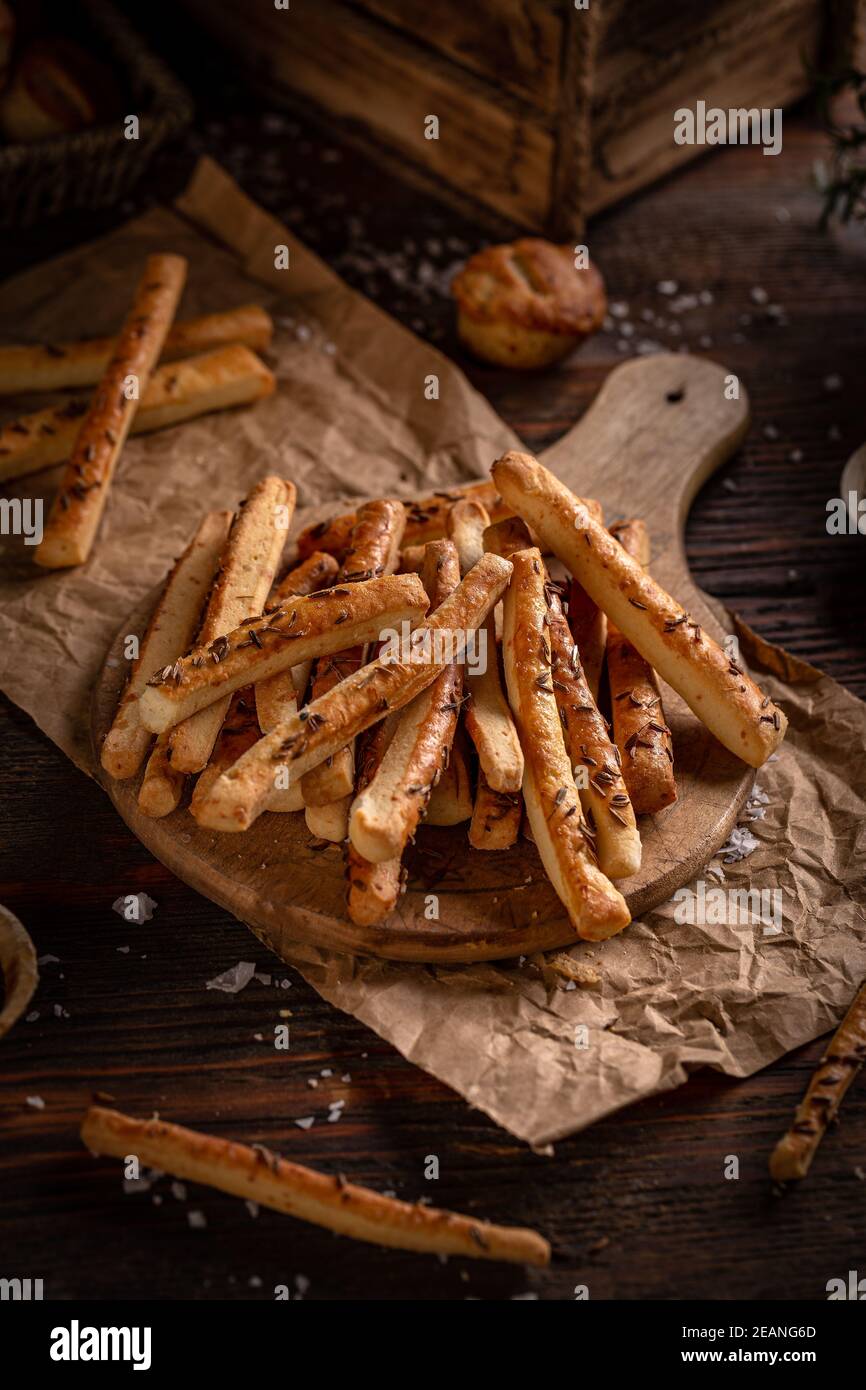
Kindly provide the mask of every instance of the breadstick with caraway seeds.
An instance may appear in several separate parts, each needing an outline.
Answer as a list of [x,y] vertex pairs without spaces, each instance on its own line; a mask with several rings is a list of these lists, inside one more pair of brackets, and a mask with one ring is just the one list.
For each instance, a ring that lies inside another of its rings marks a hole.
[[[493,483],[486,480],[441,490],[413,501],[409,500],[402,503],[406,514],[406,526],[403,539],[405,547],[444,537],[446,533],[446,521],[451,505],[462,498],[468,497],[481,501],[494,521],[510,514]],[[298,553],[302,557],[317,549],[341,556],[349,544],[353,528],[357,521],[357,513],[348,513],[304,528],[298,538]]]
[[[257,715],[262,733],[267,733],[284,719],[297,712],[299,697],[305,692],[312,663],[306,662],[284,670],[269,678],[258,682],[254,687]],[[318,551],[287,573],[270,596],[266,611],[279,607],[280,603],[294,597],[306,596],[330,585],[340,569],[332,556]]]

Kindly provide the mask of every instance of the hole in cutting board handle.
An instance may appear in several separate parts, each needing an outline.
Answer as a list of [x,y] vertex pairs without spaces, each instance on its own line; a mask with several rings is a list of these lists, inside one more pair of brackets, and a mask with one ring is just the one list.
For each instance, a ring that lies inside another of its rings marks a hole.
[[685,386],[681,386],[680,388],[670,391],[666,394],[666,399],[668,403],[674,404],[683,400],[686,393]]

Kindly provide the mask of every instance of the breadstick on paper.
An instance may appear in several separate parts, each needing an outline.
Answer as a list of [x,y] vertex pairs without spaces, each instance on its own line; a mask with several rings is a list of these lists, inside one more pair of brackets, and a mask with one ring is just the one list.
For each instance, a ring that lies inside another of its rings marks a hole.
[[[400,857],[424,814],[431,793],[447,765],[455,733],[462,695],[463,671],[456,661],[445,664],[440,674],[403,709],[381,763],[370,782],[354,801],[350,812],[349,833],[352,844],[361,856],[377,864]],[[435,615],[460,584],[460,569],[456,548],[450,541],[442,540],[428,544],[422,580],[431,602],[431,615]]]
[[[458,486],[403,503],[406,515],[406,526],[403,539],[407,546],[445,537],[448,512],[453,503],[467,497],[481,501],[494,520],[499,520],[510,513],[499,496],[496,487],[488,480]],[[347,549],[357,517],[356,513],[347,513],[305,528],[298,537],[298,552],[303,557],[315,549],[340,555]]]
[[433,826],[453,826],[471,820],[473,809],[472,780],[470,775],[466,736],[462,723],[458,723],[448,757],[443,766],[439,779],[432,788],[424,817],[424,823]]
[[[394,573],[399,561],[400,545],[405,525],[405,513],[402,503],[391,499],[380,499],[366,504],[360,509],[338,577],[340,584],[351,584]],[[354,748],[350,745],[304,776],[302,789],[306,805],[324,805],[353,794],[355,781]],[[366,648],[359,644],[319,660],[314,668],[312,680],[312,698],[317,699],[365,663]]]
[[162,732],[246,685],[258,682],[282,670],[333,650],[348,639],[357,642],[375,640],[381,628],[400,630],[401,623],[418,624],[426,612],[428,601],[418,576],[384,576],[361,585],[339,586],[292,601],[260,618],[251,619],[206,647],[198,647],[173,668],[155,673],[141,697],[141,721],[154,732]]
[[761,766],[782,741],[788,723],[785,716],[746,674],[661,586],[646,573],[590,514],[585,504],[529,455],[510,452],[493,465],[494,478],[506,501],[528,521],[594,600],[666,682],[672,686],[723,745],[753,767]]
[[148,760],[137,798],[139,809],[150,818],[162,818],[176,810],[182,797],[186,777],[172,768],[170,740],[166,733],[158,737]]
[[585,817],[594,836],[599,867],[609,878],[620,879],[635,874],[641,866],[641,841],[616,746],[611,742],[606,722],[595,704],[579,654],[560,606],[558,592],[551,586],[546,590],[552,684],[562,726],[566,751],[573,771]]
[[509,695],[525,757],[523,793],[533,837],[545,869],[579,938],[594,940],[607,939],[627,925],[631,918],[625,900],[596,866],[594,843],[581,814],[579,799],[565,745],[552,682],[545,574],[540,552],[535,548],[513,554],[513,578],[504,600],[503,653]]
[[86,1112],[81,1129],[82,1142],[94,1156],[108,1155],[121,1158],[134,1153],[142,1166],[156,1168],[184,1181],[198,1182],[349,1237],[390,1248],[545,1266],[550,1260],[550,1244],[534,1231],[524,1228],[502,1227],[419,1203],[412,1205],[348,1182],[342,1175],[332,1177],[283,1159],[261,1145],[249,1146],[210,1136],[156,1119],[141,1121],[95,1105]]
[[[99,382],[107,369],[117,346],[117,340],[111,337],[52,345],[34,345],[0,347],[0,394],[20,394],[92,386]],[[203,315],[173,324],[166,335],[159,358],[165,362],[236,344],[255,350],[267,349],[272,338],[273,324],[270,317],[259,305],[247,305],[237,309]]]
[[[412,635],[407,653],[395,629],[396,649],[389,639],[381,655],[267,735],[213,786],[207,813],[207,823],[212,829],[241,831],[247,829],[260,812],[276,777],[295,781],[391,711],[399,710],[435,681],[440,672],[454,660],[461,660],[468,633],[475,630],[498,600],[508,581],[512,566],[498,557],[486,555],[435,613]],[[416,576],[390,576],[369,584],[421,585]],[[347,586],[350,592],[362,586]]]
[[[272,392],[275,385],[274,376],[255,355],[246,348],[235,345],[173,365],[160,366],[151,378],[129,431],[135,435],[162,429],[203,414],[250,403]],[[27,475],[66,460],[73,450],[82,418],[87,412],[86,400],[71,400],[65,404],[48,408],[22,417],[0,428],[0,483]]]
[[510,794],[497,792],[490,788],[483,776],[479,774],[469,833],[469,841],[473,848],[486,851],[504,851],[516,843],[519,834],[523,812],[523,802],[521,793]]
[[150,256],[111,359],[83,419],[61,484],[34,558],[43,568],[61,568],[83,564],[89,556],[104,510],[113,475],[141,397],[145,394],[176,309],[186,278],[187,263],[183,258],[171,255]]
[[[255,684],[256,711],[262,733],[267,733],[284,719],[297,712],[299,698],[303,696],[309,679],[311,662],[303,662]],[[268,601],[267,612],[292,597],[306,596],[330,585],[339,568],[332,556],[317,552],[291,570],[280,582]]]
[[[220,665],[225,636],[248,618],[257,618],[262,612],[278,568],[287,529],[295,505],[296,491],[293,484],[271,474],[258,482],[240,508],[234,520],[217,579],[211,594],[197,643],[197,650],[207,646],[210,665]],[[172,733],[172,765],[177,770],[190,773],[199,771],[207,764],[229,704],[227,696],[186,721]],[[150,697],[152,685],[144,697]]]
[[231,523],[231,512],[223,511],[206,515],[192,540],[171,571],[164,590],[152,614],[129,678],[101,751],[101,765],[115,779],[132,777],[140,767],[153,736],[140,722],[139,701],[153,670],[171,668],[190,648],[197,632],[204,603],[210,590]]
[[[517,733],[500,677],[494,614],[490,614],[479,634],[481,668],[477,673],[467,668],[465,687],[467,698],[463,713],[465,727],[475,746],[483,775],[492,789],[512,794],[520,790],[523,772],[523,757]],[[448,533],[457,548],[462,575],[467,573],[484,552],[484,534],[491,521],[482,503],[475,499],[463,499],[452,507],[447,520]]]
[[811,1079],[803,1099],[797,1109],[792,1126],[778,1143],[770,1159],[770,1175],[778,1182],[800,1179],[806,1176],[825,1132],[836,1116],[846,1092],[866,1058],[866,982],[861,987]]
[[[404,882],[405,874],[400,856],[380,863],[374,863],[362,857],[347,838],[345,850],[347,909],[350,920],[358,925],[374,925],[384,920],[395,908]],[[384,719],[361,735],[358,741],[357,774],[356,790],[359,795],[369,784],[379,767],[400,716],[395,715]]]
[[[623,776],[636,814],[655,814],[676,800],[672,738],[665,719],[658,679],[652,668],[614,625],[610,623],[607,640],[607,660],[614,738],[621,757]],[[646,527],[642,521],[630,521],[610,530],[633,558],[645,568],[649,564],[650,548]]]
[[[197,779],[190,804],[190,813],[199,821],[199,810],[216,780],[246,752],[257,743],[261,736],[256,717],[252,689],[246,687],[234,693],[208,765]],[[292,786],[284,789],[274,787],[265,807],[266,811],[283,813],[299,811],[304,807],[298,786]]]

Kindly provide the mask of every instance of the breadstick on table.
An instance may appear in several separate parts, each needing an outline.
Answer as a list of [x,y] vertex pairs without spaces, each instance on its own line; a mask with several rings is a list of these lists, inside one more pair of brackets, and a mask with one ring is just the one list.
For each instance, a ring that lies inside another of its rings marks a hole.
[[866,1058],[866,982],[859,990],[810,1081],[790,1128],[777,1145],[770,1159],[770,1175],[778,1182],[800,1179],[806,1176],[825,1132],[836,1116],[845,1094]]
[[[303,662],[255,684],[256,711],[262,733],[266,733],[284,719],[297,712],[298,702],[305,692],[310,674],[311,662]],[[330,586],[339,568],[332,556],[319,552],[310,556],[299,565],[290,570],[272,593],[265,612],[279,607],[280,603],[294,597],[306,596]]]
[[[486,554],[443,604],[413,635],[406,653],[398,631],[396,644],[387,640],[381,655],[271,732],[213,786],[206,821],[212,829],[243,831],[255,820],[278,777],[290,784],[390,712],[401,709],[431,684],[452,660],[462,660],[464,644],[497,602],[508,581],[512,566],[498,557]],[[368,583],[422,586],[416,576],[392,576]],[[348,586],[349,592],[362,586]]]
[[[399,561],[400,545],[405,525],[405,512],[401,502],[391,499],[379,499],[361,506],[338,577],[339,584],[351,584],[394,573]],[[350,744],[303,778],[302,788],[305,804],[321,806],[353,794],[355,781],[354,750]],[[311,699],[317,699],[364,664],[366,650],[363,645],[355,645],[319,660],[313,668]]]
[[[492,789],[512,794],[520,790],[523,772],[523,754],[500,676],[494,614],[490,614],[479,634],[480,669],[477,673],[467,667],[465,685],[467,698],[463,712],[465,727],[475,746],[483,775]],[[469,498],[452,505],[447,521],[448,534],[456,545],[462,574],[467,573],[484,552],[484,534],[491,521],[481,501]]]
[[[151,378],[129,430],[134,435],[159,430],[203,414],[247,404],[271,393],[276,385],[272,372],[246,347],[232,345],[176,364],[158,367]],[[70,457],[88,402],[77,399],[24,416],[0,428],[0,483],[38,471]]]
[[[621,757],[623,776],[636,814],[655,814],[676,800],[672,738],[665,719],[658,679],[652,668],[611,622],[607,638],[607,660],[614,738]],[[611,529],[611,533],[644,569],[650,558],[649,538],[643,521],[633,520]]]
[[[386,751],[372,779],[354,801],[350,812],[349,833],[353,847],[365,858],[377,864],[399,858],[425,812],[433,788],[447,764],[456,729],[462,695],[463,671],[455,660],[446,664],[436,678],[403,709]],[[426,550],[422,583],[430,599],[432,618],[460,585],[460,569],[456,547],[448,540],[430,542]]]
[[96,1105],[86,1112],[81,1128],[81,1140],[94,1156],[108,1155],[121,1158],[134,1153],[141,1164],[190,1182],[198,1182],[341,1234],[390,1248],[545,1266],[551,1257],[548,1241],[527,1228],[503,1227],[419,1203],[411,1205],[348,1182],[342,1175],[332,1177],[283,1159],[260,1144],[252,1146],[231,1142],[156,1119],[141,1121]]
[[467,739],[462,722],[458,722],[447,760],[444,764],[439,779],[432,788],[424,817],[424,824],[435,826],[453,826],[471,820],[473,809],[472,780],[470,774]]
[[[403,502],[406,515],[406,526],[403,539],[406,546],[444,537],[446,533],[446,521],[451,505],[462,498],[471,498],[481,501],[495,521],[510,514],[492,482],[486,480],[438,491],[418,499]],[[301,558],[314,550],[322,550],[341,556],[348,546],[357,517],[357,513],[348,513],[304,528],[298,536],[298,551]]]
[[257,619],[249,619],[227,635],[216,639],[207,647],[197,647],[171,669],[155,673],[142,695],[140,709],[142,723],[154,732],[162,732],[246,685],[257,682],[282,670],[331,651],[348,639],[357,642],[376,640],[380,629],[399,629],[402,622],[417,624],[423,619],[429,603],[418,576],[385,576],[362,584],[329,589],[289,602]]
[[149,257],[110,362],[82,419],[71,456],[33,559],[44,568],[61,568],[83,564],[89,556],[105,507],[113,475],[141,397],[145,394],[184,286],[188,264],[181,256],[161,255]]
[[[222,655],[222,643],[228,634],[246,619],[258,617],[262,612],[279,565],[288,525],[295,505],[296,490],[293,484],[271,474],[256,484],[236,515],[198,639],[197,648],[208,647],[208,657],[212,665],[219,665]],[[207,764],[229,704],[227,696],[185,721],[171,734],[172,764],[176,770],[191,773],[199,771]]]
[[[350,920],[359,925],[375,925],[382,921],[395,909],[406,875],[400,856],[377,864],[363,858],[347,838],[345,849],[345,862],[347,909]],[[363,732],[358,741],[356,793],[360,794],[369,784],[379,767],[399,719],[399,715],[392,715]]]
[[[190,812],[197,821],[200,807],[207,798],[210,789],[221,774],[234,764],[241,756],[257,743],[261,736],[257,721],[251,687],[246,687],[232,694],[228,711],[221,728],[209,763],[197,779],[190,804]],[[269,812],[287,813],[302,810],[303,804],[298,786],[291,786],[284,789],[274,787],[265,808]]]
[[[336,843],[340,843],[346,840],[348,835],[348,819],[353,797],[350,795],[322,806],[305,806],[305,820],[308,829],[313,836]],[[303,794],[301,790],[300,795],[303,801]]]
[[210,590],[231,523],[231,511],[206,514],[192,540],[171,571],[162,594],[151,616],[128,681],[101,751],[101,765],[114,779],[130,778],[138,771],[153,736],[140,722],[139,702],[154,669],[170,669],[190,648],[197,632],[204,603]]
[[176,810],[182,798],[185,781],[185,775],[176,771],[171,765],[171,751],[169,734],[162,734],[157,738],[149,757],[138,793],[137,801],[140,812],[152,818],[162,818]]
[[563,734],[552,679],[545,573],[539,549],[533,548],[512,555],[513,577],[504,600],[503,652],[508,691],[524,753],[523,795],[534,839],[544,867],[579,938],[602,941],[626,926],[631,919],[625,900],[597,867],[593,840],[584,821]]
[[594,701],[598,701],[601,678],[604,667],[608,626],[608,619],[604,612],[589,596],[583,587],[575,579],[569,584],[568,605],[568,621],[572,637],[580,653],[583,670]]
[[493,465],[494,478],[506,501],[532,526],[637,650],[677,692],[723,745],[753,767],[761,766],[782,741],[788,723],[785,716],[746,674],[661,586],[646,573],[590,514],[585,504],[531,456],[511,451]]
[[[0,347],[0,395],[19,394],[92,386],[101,380],[115,352],[117,341],[111,337],[52,345],[32,345]],[[173,324],[165,337],[159,360],[166,362],[236,344],[255,350],[267,349],[271,341],[274,326],[270,317],[259,305],[246,305],[232,310],[203,315]]]
[[470,827],[468,835],[470,844],[477,849],[487,851],[504,851],[516,843],[519,834],[523,812],[523,799],[520,793],[511,794],[494,791],[486,782],[483,773],[479,773]]

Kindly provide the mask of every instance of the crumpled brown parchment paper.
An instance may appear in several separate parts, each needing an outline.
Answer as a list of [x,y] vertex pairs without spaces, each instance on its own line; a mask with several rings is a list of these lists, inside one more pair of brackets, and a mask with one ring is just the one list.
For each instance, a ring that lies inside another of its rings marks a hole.
[[[5,341],[46,341],[112,332],[123,316],[137,268],[150,250],[179,251],[191,261],[182,315],[258,300],[278,321],[272,361],[281,389],[253,410],[208,417],[127,444],[94,554],[84,568],[55,575],[38,573],[21,538],[0,537],[0,686],[85,771],[92,772],[88,708],[91,687],[112,636],[135,603],[162,578],[205,507],[234,506],[251,482],[270,469],[291,477],[299,488],[299,526],[356,497],[424,491],[485,474],[492,456],[520,443],[452,363],[348,288],[280,224],[247,199],[217,165],[204,159],[175,211],[157,210],[3,286],[0,333]],[[330,1001],[361,1020],[516,1136],[541,1147],[634,1100],[682,1084],[691,1069],[707,1064],[733,1076],[746,1076],[835,1025],[866,972],[866,705],[825,676],[740,628],[743,652],[769,693],[785,705],[790,732],[777,758],[760,771],[746,818],[752,852],[733,863],[718,855],[703,876],[705,887],[778,891],[779,922],[737,925],[677,921],[683,908],[671,901],[607,943],[573,948],[602,975],[598,990],[550,988],[529,962],[444,969],[351,958],[281,941],[281,953]],[[6,497],[51,497],[59,470],[49,470],[4,489]],[[3,401],[6,417],[46,403],[40,398]],[[274,247],[290,248],[290,271],[274,270]],[[424,379],[439,376],[439,400],[425,399]]]

